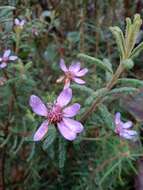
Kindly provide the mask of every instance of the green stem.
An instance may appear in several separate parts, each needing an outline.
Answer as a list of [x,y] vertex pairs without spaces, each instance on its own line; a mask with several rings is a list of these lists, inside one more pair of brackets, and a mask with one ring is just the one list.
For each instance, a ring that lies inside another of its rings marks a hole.
[[[110,91],[117,82],[117,81],[121,74],[124,70],[123,65],[122,67],[121,61],[115,73],[110,81],[106,86],[105,88],[107,89],[107,92]],[[81,118],[81,122],[84,122],[91,114],[91,113],[95,111],[98,105],[102,103],[104,96],[97,98],[96,99],[89,108],[83,115]]]

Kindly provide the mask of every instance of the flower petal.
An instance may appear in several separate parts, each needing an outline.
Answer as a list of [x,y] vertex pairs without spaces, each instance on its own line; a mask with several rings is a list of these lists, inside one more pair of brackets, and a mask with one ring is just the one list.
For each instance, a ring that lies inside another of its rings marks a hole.
[[66,126],[75,133],[81,133],[82,132],[84,128],[82,124],[79,122],[69,118],[63,118],[63,121],[65,125]]
[[8,65],[4,62],[3,62],[0,64],[0,68],[4,68]]
[[121,115],[118,111],[115,115],[115,116],[114,120],[116,125],[120,124],[121,120]]
[[65,72],[69,71],[68,70],[65,64],[65,63],[64,59],[60,59],[60,68]]
[[76,103],[72,105],[67,107],[64,109],[63,108],[64,117],[71,117],[75,116],[78,112],[80,108],[80,104]]
[[133,139],[137,138],[138,135],[136,131],[132,130],[125,130],[121,132],[120,135],[122,137],[128,139]]
[[26,21],[24,19],[20,21],[22,22],[19,23],[20,26],[24,26],[24,25]]
[[85,68],[76,73],[76,76],[81,77],[85,75],[88,71],[88,70],[89,69]]
[[9,56],[11,52],[11,50],[9,48],[7,51],[6,49],[3,55],[4,58],[10,57]]
[[76,83],[81,84],[85,84],[85,81],[81,79],[74,77],[73,79]]
[[130,121],[126,122],[121,126],[125,129],[128,129],[129,128],[134,124]]
[[69,70],[70,71],[75,73],[78,72],[80,69],[80,62],[75,62],[77,63],[74,62],[70,65]]
[[29,103],[32,108],[33,112],[34,112],[39,115],[42,116],[47,116],[47,112],[48,112],[47,108],[39,97],[34,95],[31,95]]
[[14,21],[15,25],[19,25],[20,23],[19,19],[16,18]]
[[70,87],[70,80],[69,80],[65,82],[64,89],[66,89]]
[[58,127],[58,128],[60,132],[64,138],[71,141],[75,139],[76,137],[76,133],[75,133],[72,131],[67,127],[65,125],[63,122],[59,122],[61,123],[57,123]]
[[14,61],[19,58],[16,56],[11,56],[10,55],[9,60]]
[[48,122],[46,119],[40,126],[34,135],[33,139],[35,140],[33,141],[40,141],[45,135],[48,131]]
[[57,99],[57,104],[62,107],[63,107],[68,104],[71,100],[72,96],[72,90],[69,88],[67,88],[63,90],[60,94]]

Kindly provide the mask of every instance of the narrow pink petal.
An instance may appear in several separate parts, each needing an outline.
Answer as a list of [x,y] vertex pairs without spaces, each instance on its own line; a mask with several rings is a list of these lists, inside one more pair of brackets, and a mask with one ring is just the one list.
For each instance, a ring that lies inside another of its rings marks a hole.
[[6,49],[3,55],[4,58],[10,57],[9,56],[11,52],[11,50],[9,48],[7,51]]
[[76,137],[76,133],[72,131],[67,127],[65,125],[63,122],[61,122],[57,124],[58,126],[58,128],[60,132],[64,138],[71,141],[75,139]]
[[88,71],[88,70],[89,69],[85,68],[76,73],[77,78],[78,77],[81,77],[85,75]]
[[65,63],[64,59],[60,59],[60,68],[65,72],[69,71],[68,70],[65,64]]
[[76,83],[81,84],[85,84],[85,81],[81,79],[74,77],[73,79]]
[[63,110],[64,117],[71,117],[75,116],[78,112],[80,108],[80,104],[76,103],[72,105],[67,107],[64,109]]
[[14,61],[19,58],[16,56],[11,56],[10,55],[9,60]]
[[121,115],[118,111],[115,115],[115,119],[114,117],[115,123],[116,125],[120,124],[121,120]]
[[69,88],[70,86],[70,80],[67,80],[69,81],[65,83],[64,88],[65,89]]
[[33,111],[34,112],[39,115],[43,116],[47,116],[47,108],[39,97],[34,95],[31,95],[29,103]]
[[24,19],[20,22],[20,26],[24,26],[24,25],[26,21]]
[[69,88],[67,88],[63,90],[60,94],[57,99],[57,104],[62,107],[66,106],[71,100],[72,96],[72,90]]
[[40,126],[34,135],[33,139],[35,140],[33,141],[40,141],[45,135],[48,131],[48,122],[46,119]]
[[8,65],[4,62],[3,62],[0,64],[0,68],[4,68]]
[[130,127],[134,124],[130,121],[126,122],[125,122],[122,127],[125,129],[131,128]]
[[71,130],[76,133],[81,133],[82,132],[84,128],[82,124],[79,122],[69,118],[63,118],[63,121],[65,125],[66,126]]
[[70,71],[75,73],[78,72],[80,69],[80,62],[76,62],[75,64],[74,62],[70,65],[69,70]]
[[16,18],[14,21],[15,25],[19,25],[20,23],[19,19]]
[[133,130],[123,130],[119,135],[124,138],[129,139],[133,139],[137,138],[137,132]]
[[1,63],[2,59],[0,56],[0,61]]

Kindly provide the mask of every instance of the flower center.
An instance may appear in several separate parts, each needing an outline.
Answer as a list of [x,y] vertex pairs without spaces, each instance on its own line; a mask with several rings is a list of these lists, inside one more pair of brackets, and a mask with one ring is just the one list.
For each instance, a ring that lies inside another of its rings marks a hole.
[[2,61],[6,63],[7,61],[8,63],[9,58],[8,57],[4,57],[3,56]]
[[74,76],[74,74],[72,72],[68,71],[66,73],[66,78],[70,80],[72,80]]
[[56,105],[54,105],[48,113],[48,119],[50,123],[56,124],[56,123],[61,121],[62,119],[62,108],[60,106]]

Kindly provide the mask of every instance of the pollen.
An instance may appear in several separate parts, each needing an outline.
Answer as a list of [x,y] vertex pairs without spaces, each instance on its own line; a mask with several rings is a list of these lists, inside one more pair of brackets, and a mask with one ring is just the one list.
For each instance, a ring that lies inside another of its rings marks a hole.
[[59,106],[58,105],[54,105],[48,113],[48,119],[50,123],[55,124],[61,121],[63,116],[62,112],[62,108]]

